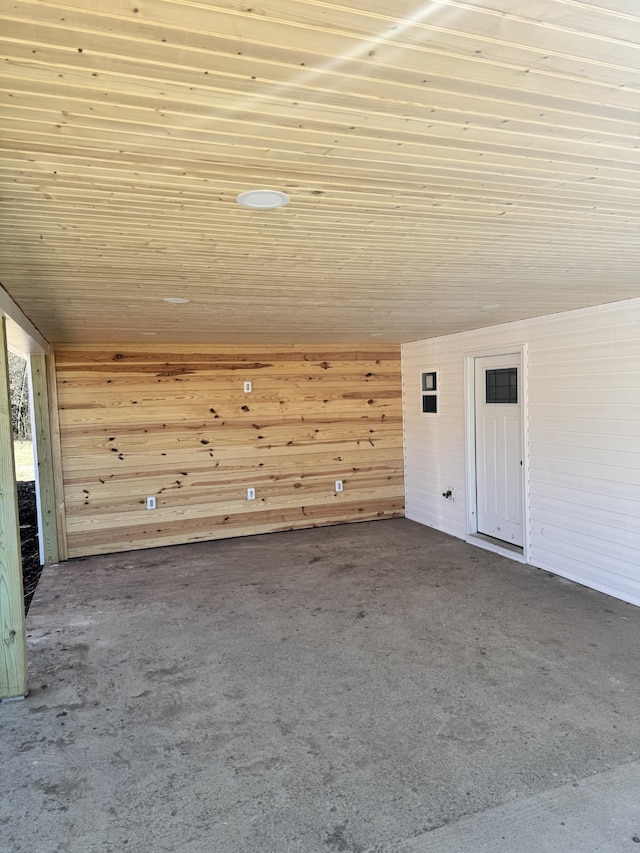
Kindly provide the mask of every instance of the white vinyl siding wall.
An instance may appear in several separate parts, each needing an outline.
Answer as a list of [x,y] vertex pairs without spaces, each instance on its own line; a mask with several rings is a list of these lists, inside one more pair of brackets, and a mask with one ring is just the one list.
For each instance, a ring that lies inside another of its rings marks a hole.
[[[630,602],[640,605],[640,299],[405,344],[403,348],[403,375],[406,517],[462,538],[467,538],[465,415],[465,357],[525,347],[528,411],[525,423],[525,451],[528,455],[529,563]],[[421,414],[420,372],[439,370],[439,415],[428,418]],[[455,501],[444,500],[442,493],[453,488]]]

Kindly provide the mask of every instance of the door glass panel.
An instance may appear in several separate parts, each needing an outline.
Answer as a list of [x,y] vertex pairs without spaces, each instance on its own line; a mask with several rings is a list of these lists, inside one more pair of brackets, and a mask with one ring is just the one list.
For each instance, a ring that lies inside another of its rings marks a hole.
[[487,404],[496,403],[494,404],[518,403],[517,371],[517,367],[494,369],[486,369],[486,395],[485,400]]

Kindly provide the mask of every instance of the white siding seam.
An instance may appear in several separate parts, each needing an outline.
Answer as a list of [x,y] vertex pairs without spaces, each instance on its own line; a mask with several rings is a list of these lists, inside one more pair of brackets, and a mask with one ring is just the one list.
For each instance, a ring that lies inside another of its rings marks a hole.
[[549,573],[555,575],[613,597],[635,605],[640,606],[640,588],[637,594],[627,593],[612,585],[600,580],[596,581],[586,582],[583,576],[581,576],[579,571],[570,571],[558,568],[542,561],[537,560],[536,562],[528,562],[532,567]]

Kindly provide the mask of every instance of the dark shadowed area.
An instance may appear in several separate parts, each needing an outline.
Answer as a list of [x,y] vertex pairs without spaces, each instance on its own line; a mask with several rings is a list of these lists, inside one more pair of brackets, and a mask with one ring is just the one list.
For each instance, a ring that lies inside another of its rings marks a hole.
[[27,613],[41,575],[42,568],[40,564],[35,487],[35,483],[31,481],[17,482],[23,579],[25,608]]

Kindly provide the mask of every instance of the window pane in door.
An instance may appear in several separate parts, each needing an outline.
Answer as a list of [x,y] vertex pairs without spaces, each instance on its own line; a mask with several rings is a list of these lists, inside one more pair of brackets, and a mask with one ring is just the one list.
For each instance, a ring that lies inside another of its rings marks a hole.
[[517,381],[517,367],[486,370],[486,404],[492,403],[501,404],[518,402]]

